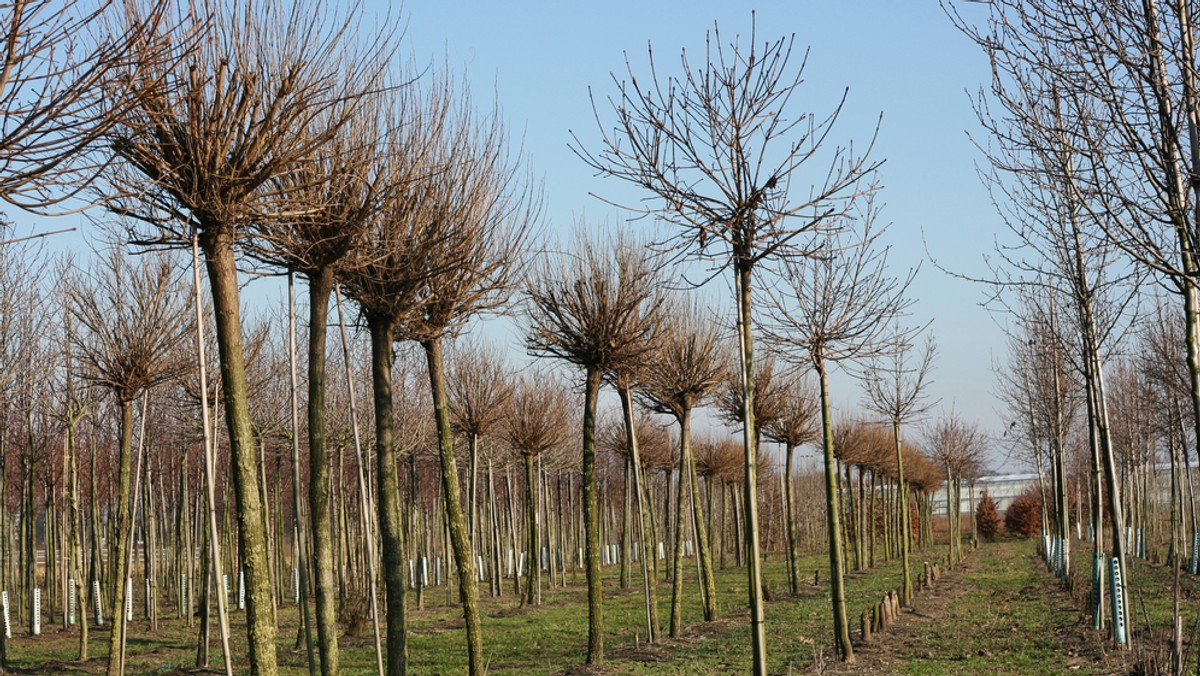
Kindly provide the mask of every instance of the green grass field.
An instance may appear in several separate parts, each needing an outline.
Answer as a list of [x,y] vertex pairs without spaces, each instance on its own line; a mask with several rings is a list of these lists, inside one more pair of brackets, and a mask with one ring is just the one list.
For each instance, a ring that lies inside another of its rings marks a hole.
[[[935,591],[922,593],[901,624],[861,649],[858,666],[835,665],[829,660],[832,641],[826,556],[810,554],[801,561],[806,581],[798,596],[786,594],[786,571],[780,554],[769,556],[764,567],[765,582],[772,596],[767,608],[768,671],[775,674],[808,673],[826,668],[835,673],[863,673],[859,669],[910,674],[985,673],[1112,673],[1113,664],[1131,659],[1105,653],[1102,640],[1087,639],[1071,597],[1039,564],[1032,541],[1011,540],[980,546],[962,566],[946,573]],[[719,621],[703,624],[693,561],[688,560],[682,636],[646,646],[640,578],[627,590],[618,589],[615,567],[606,568],[605,611],[607,660],[603,673],[622,674],[746,673],[750,667],[744,570],[729,568],[718,572]],[[554,674],[577,669],[586,654],[587,614],[582,574],[567,574],[568,587],[544,591],[541,607],[521,609],[510,589],[505,597],[483,599],[485,649],[490,673]],[[466,666],[459,609],[445,605],[444,588],[428,590],[425,610],[410,610],[409,664],[413,674],[464,673]],[[52,625],[38,638],[18,634],[9,642],[9,666],[26,673],[91,673],[103,670],[108,630],[92,631],[88,664],[74,663],[77,635]],[[191,670],[195,662],[196,628],[170,618],[151,637],[146,621],[134,621],[127,650],[129,674],[165,674]],[[847,576],[852,628],[858,628],[858,616],[899,583],[898,561]],[[1170,615],[1169,568],[1137,562],[1134,577],[1152,624],[1164,628]],[[296,650],[298,608],[291,604],[280,607],[279,655],[282,674],[307,674],[303,648]],[[368,621],[365,635],[342,637],[343,674],[373,674],[375,659]],[[232,613],[235,670],[245,671],[244,613]],[[1186,628],[1196,620],[1196,579],[1186,576]],[[659,583],[660,618],[665,627],[669,613],[670,585]],[[940,548],[914,554],[914,569],[945,554]],[[220,666],[220,642],[213,632],[211,665]],[[1141,605],[1131,628],[1143,625]],[[812,585],[813,572],[820,570],[821,585]]]

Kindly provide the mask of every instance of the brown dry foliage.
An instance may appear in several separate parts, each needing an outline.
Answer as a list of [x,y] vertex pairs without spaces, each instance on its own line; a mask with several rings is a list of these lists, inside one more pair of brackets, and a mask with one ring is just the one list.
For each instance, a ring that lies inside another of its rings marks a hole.
[[706,478],[717,478],[725,480],[741,479],[744,467],[743,445],[740,441],[730,438],[715,438],[706,436],[697,438],[694,443],[694,450],[696,470],[699,475]]
[[580,228],[571,252],[544,258],[539,270],[531,279],[526,290],[528,323],[526,343],[530,354],[560,358],[576,366],[608,372],[632,364],[640,363],[656,346],[661,327],[658,317],[663,300],[660,276],[645,247],[620,233],[597,232],[589,236]]
[[1031,487],[1015,499],[1006,510],[1004,522],[1006,530],[1012,534],[1031,537],[1037,534],[1041,528],[1041,496],[1036,488]]
[[717,323],[704,316],[702,306],[678,303],[666,307],[662,323],[663,327],[659,348],[650,354],[646,367],[642,370],[639,397],[645,407],[656,413],[671,415],[680,420],[686,413],[706,402],[718,388],[727,369],[723,356],[720,330]]
[[535,457],[560,445],[565,441],[569,427],[568,405],[563,385],[543,374],[533,374],[521,378],[515,385],[509,398],[504,422],[500,427],[499,434],[502,440],[518,453]]
[[989,541],[994,540],[1005,523],[999,515],[996,502],[991,497],[985,488],[976,509],[976,523],[979,534]]

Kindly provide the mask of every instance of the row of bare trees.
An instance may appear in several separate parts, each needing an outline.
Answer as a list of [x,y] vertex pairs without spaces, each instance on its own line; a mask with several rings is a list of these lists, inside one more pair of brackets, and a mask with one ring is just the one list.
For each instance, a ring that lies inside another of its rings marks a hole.
[[[575,152],[602,175],[634,184],[655,201],[630,205],[674,228],[657,239],[585,234],[524,278],[517,269],[539,225],[540,194],[508,140],[497,109],[481,115],[453,77],[410,70],[399,62],[395,21],[376,22],[357,7],[331,10],[316,4],[102,3],[92,14],[18,1],[0,91],[12,103],[0,148],[5,201],[24,208],[48,208],[76,195],[94,196],[136,247],[192,251],[191,289],[165,258],[132,267],[115,251],[98,277],[66,285],[67,384],[79,377],[113,393],[119,413],[114,510],[83,528],[73,430],[87,409],[71,384],[59,417],[68,429],[64,476],[48,499],[66,486],[74,577],[105,581],[114,619],[108,672],[122,673],[126,599],[140,495],[166,483],[149,469],[151,389],[172,383],[199,418],[204,507],[189,510],[186,480],[178,484],[175,537],[144,540],[147,562],[172,539],[176,553],[201,551],[202,635],[209,635],[209,585],[221,575],[244,574],[250,671],[276,674],[277,607],[285,581],[281,455],[268,481],[267,438],[285,439],[290,453],[290,538],[311,673],[341,671],[338,613],[346,608],[345,562],[362,560],[380,674],[406,671],[406,569],[418,538],[426,551],[436,542],[456,580],[470,674],[486,671],[478,594],[484,550],[496,594],[504,531],[515,551],[518,530],[526,537],[525,603],[539,603],[541,569],[558,574],[551,542],[581,542],[589,605],[588,663],[603,662],[602,533],[616,525],[602,498],[599,398],[605,382],[616,388],[622,408],[620,483],[622,500],[623,581],[632,551],[640,551],[649,639],[658,637],[656,533],[672,532],[670,634],[682,629],[684,532],[694,535],[705,621],[717,616],[715,573],[726,553],[725,487],[736,519],[733,552],[747,570],[754,671],[766,672],[761,561],[765,531],[759,509],[784,515],[792,590],[799,584],[792,453],[803,444],[821,440],[834,633],[839,655],[853,659],[843,592],[848,533],[853,533],[856,565],[877,530],[863,503],[889,500],[885,549],[904,559],[902,589],[909,595],[910,506],[927,499],[936,484],[905,451],[901,427],[922,416],[932,348],[910,366],[915,330],[899,328],[909,279],[890,277],[879,235],[873,146],[827,146],[846,97],[821,116],[794,111],[804,71],[792,38],[745,45],[715,33],[699,69],[683,53],[680,74],[617,80],[610,127],[597,103],[598,142],[575,137]],[[563,432],[573,398],[533,374],[516,381],[484,354],[448,364],[446,348],[480,316],[512,310],[523,316],[527,350],[577,367],[584,383],[579,445]],[[864,367],[868,406],[892,427],[891,465],[835,439],[828,374],[834,365]],[[260,357],[279,331],[248,332],[240,291],[246,269],[289,277],[287,349]],[[23,399],[30,450],[21,481],[24,570],[35,585],[36,389],[28,363]],[[734,284],[736,350],[728,349],[719,315],[667,288],[674,278],[713,280],[729,271]],[[634,405],[671,417],[680,429],[656,497]],[[744,435],[740,470],[730,466],[726,443],[693,443],[692,412],[715,398]],[[522,455],[525,523],[517,525],[507,461],[501,509],[487,443]],[[578,493],[568,472],[566,517],[560,476],[553,486],[540,461],[562,446],[580,449]],[[369,368],[355,364],[342,307],[343,289],[370,336]],[[340,325],[345,406],[333,406],[328,339],[333,305]],[[294,291],[296,274],[308,284],[306,375],[301,397]],[[781,489],[763,471],[763,438],[786,447]],[[82,61],[56,61],[55,45],[84,33],[96,44]],[[396,379],[396,346],[414,347],[425,365]],[[797,372],[777,377],[754,341],[765,332],[771,350]],[[262,405],[263,372],[288,374],[269,412]],[[434,485],[422,480],[413,449],[424,445],[437,461]],[[224,594],[215,595],[226,671],[232,670]],[[358,412],[354,384],[369,373],[372,407]],[[166,521],[162,507],[141,513],[143,532]],[[90,532],[89,568],[108,567],[104,576],[83,569],[81,533]],[[363,447],[359,413],[374,431],[374,449]],[[214,319],[215,362],[209,364],[206,319]],[[764,285],[771,319],[755,321]],[[722,504],[720,536],[714,530],[714,492]],[[459,469],[459,441],[467,444],[467,470]],[[375,573],[383,582],[383,609],[376,604]],[[348,446],[354,450],[350,479],[344,465]],[[404,486],[400,451],[411,461]],[[813,372],[818,394],[798,373]],[[347,435],[330,434],[336,415]]]
[[[180,614],[190,618],[189,581],[202,583],[200,645],[206,646],[209,629],[208,609],[214,601],[225,601],[225,594],[208,590],[208,580],[215,580],[245,567],[238,548],[229,538],[238,532],[231,520],[234,510],[229,492],[213,503],[210,518],[224,522],[223,528],[207,529],[207,519],[189,505],[189,486],[198,472],[184,454],[182,470],[164,469],[164,463],[177,463],[170,449],[186,448],[199,442],[194,424],[202,389],[208,384],[181,364],[189,342],[179,336],[197,328],[187,309],[188,289],[181,284],[180,271],[161,256],[138,260],[136,265],[115,251],[107,252],[111,269],[121,269],[122,275],[109,274],[109,268],[99,268],[89,280],[71,268],[65,274],[67,282],[54,285],[65,290],[62,328],[73,347],[61,353],[61,360],[53,367],[63,371],[69,395],[73,378],[83,377],[107,389],[110,376],[131,360],[115,358],[121,348],[146,360],[142,366],[163,374],[174,368],[172,380],[162,376],[152,384],[160,387],[153,400],[147,397],[137,425],[129,397],[113,397],[116,409],[129,408],[129,415],[119,414],[108,419],[117,419],[117,453],[110,461],[114,476],[99,476],[94,466],[98,455],[97,432],[103,437],[106,413],[90,411],[71,419],[70,412],[83,404],[64,399],[63,425],[66,445],[59,458],[43,456],[35,459],[56,466],[61,462],[65,473],[50,476],[43,492],[46,500],[56,500],[60,494],[68,505],[91,504],[90,517],[108,521],[104,529],[84,524],[78,507],[44,506],[43,523],[67,525],[61,536],[47,532],[44,548],[47,558],[41,573],[42,582],[52,587],[51,599],[66,589],[64,579],[103,580],[107,592],[102,599],[111,619],[122,627],[125,586],[116,581],[130,578],[139,580],[137,597],[141,597],[140,580],[151,580],[155,590],[146,598],[148,613],[151,600],[165,596]],[[569,534],[576,517],[570,505],[563,516],[562,472],[566,469],[568,502],[573,499],[575,457],[564,442],[567,413],[565,392],[568,388],[550,378],[518,379],[510,390],[513,377],[502,366],[499,357],[465,346],[455,353],[451,406],[456,431],[465,436],[468,429],[480,430],[479,419],[485,418],[482,429],[493,423],[492,433],[476,435],[475,445],[486,444],[487,464],[502,463],[505,482],[492,481],[490,470],[481,492],[479,480],[466,479],[467,492],[489,493],[489,499],[467,502],[471,523],[492,522],[492,528],[471,527],[474,551],[485,551],[485,541],[496,554],[489,557],[487,577],[500,593],[500,553],[506,540],[514,550],[520,526],[510,501],[507,515],[496,505],[513,500],[512,450],[526,458],[525,480],[528,551],[526,598],[540,593],[538,558],[544,546],[548,552],[567,550],[570,569],[574,569],[569,536],[563,536],[564,520]],[[278,329],[253,332],[248,369],[251,374],[249,382],[257,404],[252,411],[262,492],[270,496],[269,487],[277,487],[273,500],[267,500],[266,510],[276,518],[267,532],[268,556],[275,587],[274,603],[282,603],[292,566],[302,569],[313,557],[302,550],[303,534],[312,523],[295,519],[309,486],[300,476],[307,462],[287,467],[288,450],[297,449],[302,423],[292,399],[297,393],[288,354],[292,351]],[[663,427],[653,425],[638,437],[643,448],[650,449],[638,468],[643,472],[661,472],[661,483],[647,479],[645,504],[656,505],[655,493],[669,500],[672,483],[684,491],[676,490],[673,530],[665,518],[672,513],[669,502],[657,516],[646,510],[651,529],[636,551],[653,553],[655,541],[667,541],[673,553],[668,575],[674,589],[681,589],[683,577],[680,567],[684,540],[694,540],[699,557],[712,551],[708,567],[724,566],[725,555],[730,552],[743,561],[737,528],[730,532],[725,487],[744,481],[729,444],[703,439],[695,463],[680,463],[689,456],[675,453]],[[372,573],[348,580],[350,568],[370,571],[373,554],[361,546],[371,541],[369,511],[364,504],[356,509],[355,492],[363,486],[353,475],[364,470],[362,455],[349,456],[347,448],[353,441],[352,421],[346,414],[351,384],[370,368],[360,356],[356,363],[348,351],[342,364],[347,367],[336,389],[346,388],[346,394],[331,407],[343,413],[335,418],[330,439],[337,446],[336,480],[328,487],[336,498],[335,554],[331,557],[330,572],[336,576],[340,606],[359,594],[365,598]],[[713,323],[703,324],[688,314],[666,315],[661,352],[656,350],[640,372],[644,380],[670,382],[680,373],[676,362],[665,354],[709,364],[704,381],[710,395],[723,386],[727,392],[736,392],[735,382],[726,382],[726,366],[716,357],[719,344]],[[441,522],[437,505],[441,498],[436,483],[430,485],[423,477],[438,477],[433,431],[423,431],[424,448],[417,463],[419,445],[415,440],[397,441],[392,448],[413,461],[409,480],[397,495],[411,501],[407,531],[415,540],[423,531],[425,542],[396,550],[403,561],[419,557],[421,552],[436,553],[447,561],[453,548],[440,540],[439,526],[417,525]],[[784,540],[783,531],[795,532],[795,515],[784,514],[780,492],[793,482],[790,478],[779,484],[769,468],[762,475],[764,495],[768,510],[766,543],[769,549],[779,548]],[[813,425],[811,403],[788,401],[795,392],[790,386],[771,387],[770,368],[759,382],[768,388],[758,400],[762,420],[779,420],[779,414],[771,412],[774,400],[785,410],[790,407],[801,411],[794,415],[795,425]],[[139,490],[120,491],[121,482],[128,482],[129,446],[124,431],[148,427],[158,430],[149,441],[143,431],[139,436],[140,459],[136,474],[146,495],[153,495],[151,486],[158,486],[158,500],[138,501]],[[91,432],[88,448],[94,469],[86,474],[94,484],[81,498],[75,459],[75,425],[82,421]],[[600,505],[628,501],[629,491],[625,487],[629,464],[622,462],[601,471],[606,497]],[[172,327],[172,340],[152,351],[125,347],[139,340],[160,340],[163,334],[116,311],[122,308],[135,308],[139,315],[157,319],[156,325]],[[120,569],[122,562],[130,559],[119,550],[136,551],[126,533],[141,532],[141,551],[145,559],[140,576]],[[12,585],[20,589],[39,588],[36,555],[17,567],[33,578],[33,584]],[[539,535],[538,514],[557,520],[559,533],[548,538]],[[640,384],[632,390],[651,411],[661,405],[650,389]],[[219,466],[214,467],[217,485],[230,486],[220,478],[231,472],[224,450],[218,450]],[[89,596],[91,585],[77,585],[79,612],[97,599]],[[627,545],[618,558],[622,561],[639,560],[657,566],[657,558],[639,556]],[[198,549],[212,554],[202,557],[203,565],[212,567],[196,573],[189,553]],[[534,469],[534,459],[549,451],[557,456],[547,469]],[[90,540],[93,548],[108,542],[109,553],[83,554],[82,543]],[[143,507],[140,515],[129,515],[119,504],[131,498]],[[104,332],[97,333],[94,325],[85,329],[75,324],[85,311]],[[410,377],[399,397],[410,400],[418,397]],[[557,496],[558,508],[550,511],[538,493]],[[715,586],[707,580],[701,591],[716,605]],[[600,530],[613,534],[618,528],[612,513]],[[31,511],[32,517],[20,516],[21,525],[39,523],[38,511]],[[95,310],[101,304],[110,302],[115,311],[104,314]],[[207,537],[220,544],[225,557],[205,542]],[[399,418],[410,421],[422,413],[405,411]],[[285,515],[292,520],[292,542],[288,542],[289,529],[284,526]],[[280,485],[291,487],[292,500],[277,490]],[[820,541],[809,527],[810,538],[804,546],[812,546]],[[115,495],[114,502],[97,501],[97,495]],[[712,532],[714,545],[710,546],[700,532]],[[123,334],[118,329],[124,325],[137,329],[133,334]],[[734,404],[724,410],[732,418],[740,408]],[[77,573],[75,566],[92,567],[90,574]],[[696,342],[679,338],[706,336],[697,348]],[[842,462],[850,462],[850,450],[841,450]],[[673,612],[675,631],[681,626],[677,611]],[[98,323],[101,316],[114,320],[109,326]],[[167,478],[173,471],[181,477],[175,484]],[[658,575],[650,575],[648,587],[656,586]],[[76,356],[86,357],[86,365],[76,366]],[[557,476],[555,487],[547,484],[552,473]],[[697,397],[696,406],[709,401],[709,397]],[[58,610],[65,623],[66,602]],[[619,527],[631,531],[628,518]],[[732,510],[739,511],[739,501],[734,497]],[[108,563],[114,568],[108,572],[99,570]],[[80,625],[81,636],[86,637],[86,624]],[[87,400],[89,408],[103,402]],[[691,524],[684,526],[683,517],[688,514]],[[168,322],[161,312],[172,311]],[[303,589],[316,585],[304,580]],[[680,533],[696,532],[692,539]],[[793,552],[798,545],[794,541],[788,549]],[[86,389],[78,395],[94,396]],[[361,560],[366,566],[348,565]],[[720,500],[720,509],[714,508],[714,500]],[[178,421],[164,427],[162,421]],[[811,510],[813,505],[801,505],[804,510]],[[406,368],[419,372],[419,365]],[[286,476],[293,469],[296,479]],[[104,489],[110,480],[113,490]],[[412,584],[401,576],[402,584]],[[867,530],[858,525],[855,532]],[[548,570],[558,571],[552,563]]]
[[[990,139],[984,148],[991,167],[983,173],[1013,238],[999,249],[987,282],[997,287],[1015,318],[1010,364],[1000,384],[1013,420],[1010,432],[1031,454],[1040,475],[1048,475],[1053,519],[1049,533],[1062,553],[1069,553],[1069,460],[1074,446],[1083,445],[1085,461],[1075,480],[1077,511],[1086,492],[1094,570],[1091,614],[1097,631],[1104,624],[1104,567],[1111,556],[1130,581],[1129,557],[1137,552],[1127,529],[1147,524],[1148,476],[1155,473],[1155,454],[1166,452],[1172,466],[1182,466],[1200,428],[1200,375],[1196,347],[1200,329],[1200,299],[1195,278],[1199,184],[1191,178],[1200,162],[1198,89],[1194,2],[1042,2],[1038,0],[1004,0],[979,13],[949,7],[950,19],[982,49],[992,65],[992,82],[976,97],[978,116]],[[1149,368],[1136,377],[1115,356],[1129,350],[1129,337],[1176,324],[1172,337],[1141,340],[1145,345],[1174,343],[1155,371],[1171,371],[1175,398],[1147,409],[1127,405]],[[1176,421],[1170,437],[1148,435],[1133,421],[1167,416]],[[1148,279],[1166,288],[1177,298],[1173,309],[1141,291]],[[1181,619],[1175,614],[1173,670],[1183,669]],[[1060,575],[1070,573],[1070,556],[1061,556]],[[1172,487],[1172,495],[1182,494],[1183,483]],[[1154,313],[1138,309],[1158,305]]]

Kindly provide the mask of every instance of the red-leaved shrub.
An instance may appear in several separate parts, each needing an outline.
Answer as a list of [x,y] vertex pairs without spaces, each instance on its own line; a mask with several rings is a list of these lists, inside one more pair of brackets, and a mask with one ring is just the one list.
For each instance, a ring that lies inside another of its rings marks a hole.
[[990,541],[994,539],[1003,526],[1003,522],[999,514],[995,500],[991,498],[986,489],[984,489],[976,509],[976,522],[978,531],[981,536]]
[[1036,487],[1031,487],[1013,500],[1005,513],[1005,527],[1010,533],[1027,537],[1032,537],[1040,531],[1042,523],[1041,510],[1042,503],[1040,494]]

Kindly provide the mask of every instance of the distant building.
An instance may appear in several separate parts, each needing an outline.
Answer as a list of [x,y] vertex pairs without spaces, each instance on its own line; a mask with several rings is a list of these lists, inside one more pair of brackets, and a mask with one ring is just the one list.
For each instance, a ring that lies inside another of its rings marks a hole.
[[[974,484],[974,498],[976,506],[985,488],[989,495],[997,504],[997,508],[1002,514],[1015,498],[1030,488],[1038,486],[1038,478],[1036,473],[1011,474],[987,476],[977,479]],[[947,512],[946,505],[947,500],[945,483],[933,496],[933,509],[935,515],[945,516]],[[969,514],[971,502],[971,493],[965,481],[961,488],[960,510],[963,515]]]

